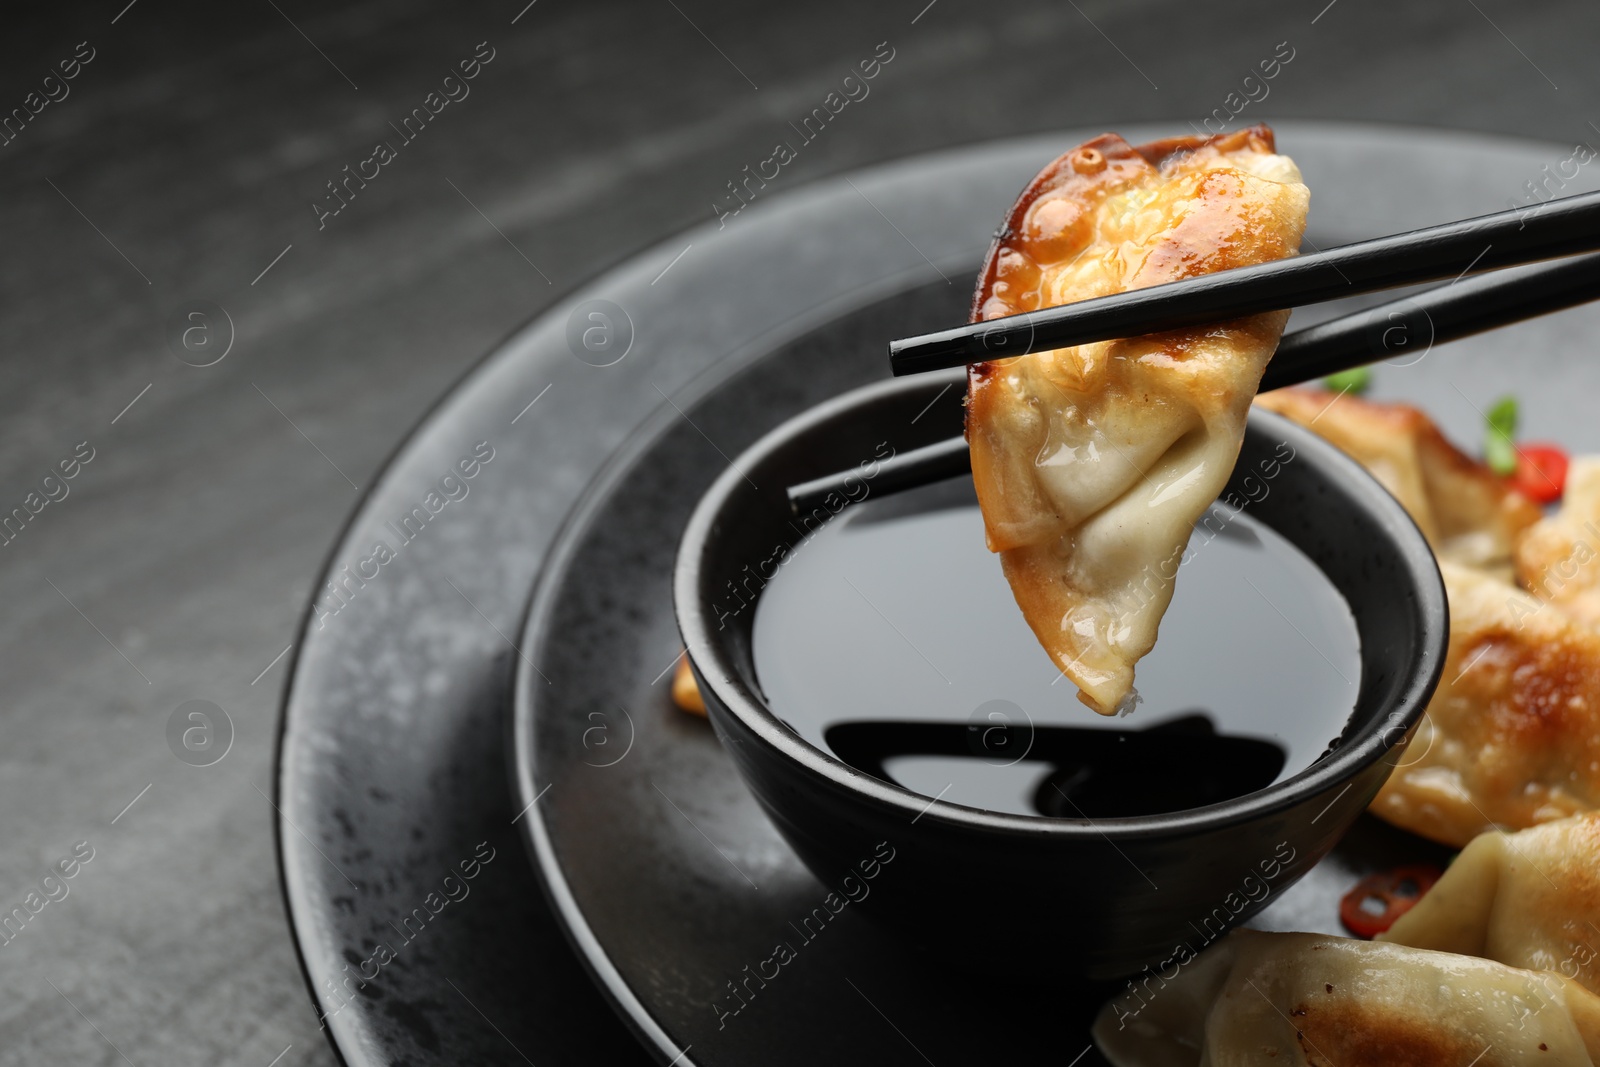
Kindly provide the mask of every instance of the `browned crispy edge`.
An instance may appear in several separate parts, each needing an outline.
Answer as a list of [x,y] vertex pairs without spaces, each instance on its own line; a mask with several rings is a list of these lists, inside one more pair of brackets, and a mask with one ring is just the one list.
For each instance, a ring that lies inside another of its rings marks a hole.
[[[1121,136],[1109,132],[1091,139],[1067,151],[1043,168],[1024,189],[1014,203],[1003,227],[997,230],[978,275],[978,280],[969,312],[969,322],[976,322],[993,284],[999,253],[1020,230],[1027,210],[1037,199],[1070,183],[1080,183],[1086,191],[1105,180],[1115,180],[1115,168],[1109,165],[1099,174],[1086,175],[1077,173],[1071,165],[1073,157],[1086,150],[1098,151],[1110,164],[1137,156],[1154,167],[1174,156],[1212,146],[1224,152],[1242,148],[1253,140],[1261,143],[1267,151],[1275,151],[1275,136],[1266,124],[1256,124],[1233,132],[1209,136],[1180,136],[1151,142],[1138,146],[1129,145]],[[972,369],[987,368],[990,364],[974,364]]]

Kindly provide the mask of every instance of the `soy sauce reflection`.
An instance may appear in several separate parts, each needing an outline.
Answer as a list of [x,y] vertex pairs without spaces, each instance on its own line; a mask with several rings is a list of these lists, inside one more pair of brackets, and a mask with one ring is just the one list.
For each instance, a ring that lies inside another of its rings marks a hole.
[[1322,757],[1346,726],[1360,683],[1359,639],[1347,604],[1316,566],[1283,537],[1246,513],[1232,515],[1183,568],[1155,650],[1137,668],[1143,704],[1125,718],[1103,719],[1082,706],[1022,619],[994,556],[988,552],[971,482],[957,480],[854,506],[816,530],[788,556],[757,600],[752,653],[767,705],[801,737],[860,770],[927,797],[1010,814],[1091,819],[1181,811],[1248,794],[1303,771]]
[[1218,803],[1271,785],[1285,765],[1287,751],[1267,739],[1218,734],[1210,715],[1196,711],[1145,729],[1128,730],[1014,723],[885,721],[838,723],[825,731],[825,743],[841,760],[872,776],[895,783],[894,767],[927,760],[951,780],[947,794],[968,798],[992,789],[996,770],[1010,772],[1032,810],[1018,813],[1077,819],[1115,818],[1154,814]]

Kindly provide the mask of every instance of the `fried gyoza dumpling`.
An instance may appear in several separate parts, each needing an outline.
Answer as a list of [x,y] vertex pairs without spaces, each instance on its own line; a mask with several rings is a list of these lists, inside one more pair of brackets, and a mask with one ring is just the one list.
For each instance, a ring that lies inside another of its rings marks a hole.
[[1464,849],[1433,888],[1378,939],[1413,947],[1474,955],[1523,968],[1556,972],[1600,994],[1600,813],[1591,813],[1512,833],[1493,831],[1480,834]]
[[[1578,571],[1575,561],[1589,559],[1583,538],[1599,543],[1585,524],[1600,513],[1600,478],[1581,462],[1569,478],[1570,502],[1560,519],[1541,520],[1538,507],[1479,462],[1455,449],[1426,415],[1414,408],[1299,388],[1264,394],[1256,402],[1307,425],[1365,465],[1410,512],[1440,557],[1451,613],[1450,645],[1442,679],[1409,747],[1371,807],[1374,813],[1406,829],[1457,847],[1493,826],[1523,828],[1600,807],[1600,631],[1569,617],[1567,611],[1581,612],[1585,584],[1600,579],[1600,565]],[[1572,574],[1560,608],[1517,589],[1509,579],[1512,556],[1535,590],[1560,590],[1560,575]]]
[[1092,1030],[1096,1043],[1115,1067],[1467,1067],[1538,1064],[1586,1067],[1600,1058],[1600,997],[1560,974],[1522,969],[1465,955],[1315,934],[1238,930],[1202,953],[1145,1001],[1130,1006],[1116,999],[1103,1008]]
[[[990,550],[1000,553],[1003,569],[1029,626],[1088,706],[1105,715],[1131,707],[1134,664],[1151,649],[1172,593],[1171,566],[1185,550],[1193,524],[1221,491],[1237,458],[1250,401],[1288,315],[1273,313],[1203,327],[1057,350],[971,366],[966,433]],[[1271,131],[1256,127],[1220,137],[1179,139],[1135,148],[1112,134],[1094,139],[1053,161],[1025,190],[991,250],[974,296],[973,320],[982,321],[1289,256],[1298,250],[1310,196],[1291,160],[1275,153]]]
[[1299,387],[1262,394],[1255,402],[1314,430],[1367,468],[1409,512],[1439,557],[1479,567],[1503,567],[1510,561],[1518,534],[1540,518],[1540,509],[1482,463],[1458,450],[1423,411],[1403,404],[1377,403],[1350,396]]
[[1600,807],[1600,632],[1485,572],[1441,561],[1451,616],[1449,650],[1440,683],[1408,748],[1399,753],[1396,767],[1370,809],[1396,825],[1450,845],[1463,846],[1481,831],[1497,827],[1524,828]]
[[1527,530],[1516,547],[1515,558],[1518,581],[1526,588],[1590,626],[1600,626],[1600,456],[1573,457],[1569,467],[1560,513],[1543,519]]
[[1107,1004],[1095,1024],[1094,1038],[1117,1067],[1245,1064],[1394,1065],[1519,1063],[1592,1064],[1600,1048],[1600,918],[1600,815],[1586,815],[1515,833],[1489,832],[1474,839],[1421,901],[1375,943],[1321,935],[1240,931],[1185,963],[1179,974],[1156,987],[1147,982]]

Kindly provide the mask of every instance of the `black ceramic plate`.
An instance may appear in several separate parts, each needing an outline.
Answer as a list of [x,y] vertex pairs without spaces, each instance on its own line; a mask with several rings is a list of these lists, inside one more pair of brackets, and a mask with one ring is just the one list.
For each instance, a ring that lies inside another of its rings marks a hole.
[[[636,588],[597,587],[584,603],[604,625],[606,649],[630,648],[639,658],[614,658],[598,645],[549,676],[563,700],[541,702],[535,783],[554,784],[531,811],[548,840],[546,869],[567,930],[554,918],[518,839],[530,816],[507,782],[503,725],[519,655],[512,645],[527,596],[564,515],[629,431],[657,412],[633,459],[654,456],[654,441],[700,441],[701,453],[684,452],[617,566],[668,557],[694,493],[747,438],[802,405],[882,373],[886,338],[958,320],[992,224],[1042,162],[1095,129],[944,153],[804,188],[668,242],[604,276],[510,338],[427,418],[368,491],[321,577],[344,588],[308,618],[287,692],[277,798],[285,893],[306,971],[337,1048],[348,1064],[647,1062],[588,980],[567,941],[663,1062],[696,1045],[679,1063],[918,1057],[896,1026],[936,1063],[958,1062],[957,1047],[1006,1048],[1060,1007],[994,981],[985,1000],[956,995],[964,977],[930,932],[923,972],[948,986],[925,1000],[898,984],[905,950],[844,916],[721,1034],[703,995],[772,952],[768,940],[823,893],[766,825],[701,724],[665,711],[662,672],[677,649],[662,567]],[[1321,244],[1501,207],[1569,154],[1559,147],[1403,131],[1283,124],[1279,134],[1315,187],[1313,240]],[[1414,368],[1383,372],[1379,391],[1424,398],[1453,434],[1472,440],[1482,399],[1518,389],[1529,426],[1581,449],[1600,446],[1586,412],[1600,369],[1577,361],[1600,318],[1578,311],[1430,356]],[[726,423],[701,424],[694,399],[744,395],[748,408]],[[1292,924],[1298,899],[1310,925],[1328,925],[1310,885],[1268,915]],[[1029,918],[980,901],[998,936],[1026,938]],[[483,441],[494,455],[471,479],[439,485]],[[1077,1055],[1081,1028],[1063,1023],[1050,1034],[1053,1052]],[[583,330],[610,322],[610,351],[583,348]],[[1377,831],[1352,862],[1378,862],[1387,837]],[[773,376],[774,355],[815,363]],[[762,887],[752,892],[710,840]],[[625,692],[632,725],[607,698]],[[671,406],[676,403],[711,437],[710,444]],[[1172,131],[1127,128],[1131,140]],[[394,555],[377,563],[378,540]]]
[[[988,973],[941,951],[941,930],[928,928],[920,944],[899,943],[847,909],[823,927],[804,923],[831,888],[813,879],[754,803],[706,723],[671,709],[664,672],[677,650],[669,580],[679,535],[700,494],[739,452],[772,426],[809,405],[883,374],[883,339],[916,331],[931,318],[957,322],[964,293],[935,283],[835,317],[687,390],[645,425],[590,489],[555,545],[529,609],[517,695],[514,738],[520,804],[532,804],[526,827],[554,902],[600,984],[664,1061],[701,1064],[932,1063],[1098,1061],[1086,1031],[1099,1002],[1066,995],[1058,986]],[[1283,126],[1279,145],[1298,160],[1313,190],[1313,242],[1321,246],[1502,207],[1543,164],[1563,157],[1550,149],[1409,132]],[[1504,391],[1520,394],[1528,430],[1581,450],[1600,446],[1600,436],[1576,399],[1600,384],[1582,337],[1600,316],[1585,310],[1434,352],[1415,350],[1378,369],[1376,394],[1420,401],[1461,441],[1476,442],[1483,409]],[[1444,861],[1447,852],[1368,818],[1311,876],[1289,890],[1251,925],[1338,932],[1337,900],[1362,873],[1401,862]],[[1016,914],[1001,897],[975,900],[950,923],[983,925],[998,939],[1026,941],[1043,916]],[[907,894],[890,865],[871,891]],[[969,211],[979,221],[1001,217],[1005,195]],[[1063,136],[1036,164],[1073,140]],[[1108,844],[1105,863],[1121,862]]]

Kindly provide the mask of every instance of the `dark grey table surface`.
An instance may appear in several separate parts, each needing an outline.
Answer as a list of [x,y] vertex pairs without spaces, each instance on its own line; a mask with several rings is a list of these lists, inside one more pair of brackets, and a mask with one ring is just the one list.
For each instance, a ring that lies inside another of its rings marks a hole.
[[[28,518],[0,549],[4,745],[0,765],[0,912],[25,914],[0,936],[0,1063],[329,1064],[286,927],[273,848],[272,758],[286,658],[319,565],[363,484],[429,405],[503,334],[603,268],[713,213],[732,177],[770,155],[772,143],[884,40],[896,60],[762,195],[868,163],[992,137],[1137,120],[1199,123],[1286,41],[1294,56],[1244,118],[1317,117],[1446,126],[1575,142],[1600,141],[1600,72],[1591,61],[1600,12],[1571,0],[1527,8],[1496,0],[1424,5],[1315,0],[1285,4],[988,3],[954,0],[766,5],[709,0],[586,3],[514,0],[459,8],[419,3],[213,5],[114,1],[8,12],[0,63],[0,128],[0,353],[0,517],[21,506]],[[319,229],[327,187],[472,53],[493,54],[468,89]],[[180,762],[167,738],[173,711],[191,699],[216,703],[233,723],[232,749],[209,767]],[[168,338],[173,324],[204,327],[222,361],[203,369],[179,361]],[[44,880],[74,849],[93,856],[68,880]],[[70,481],[44,479],[62,460],[93,453]],[[77,54],[75,78],[44,81]],[[204,300],[225,312],[186,321]]]

